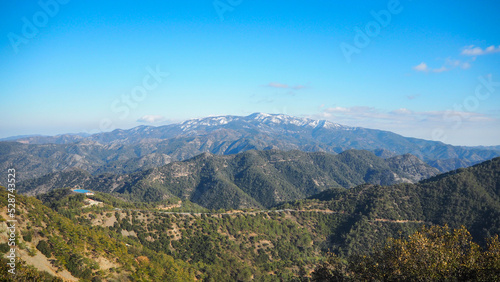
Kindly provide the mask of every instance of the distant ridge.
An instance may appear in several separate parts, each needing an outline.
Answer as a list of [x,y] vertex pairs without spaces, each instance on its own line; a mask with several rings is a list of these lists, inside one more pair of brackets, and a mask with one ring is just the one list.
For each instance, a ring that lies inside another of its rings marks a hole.
[[307,153],[299,151],[290,151],[286,152],[274,150],[258,151],[251,150],[234,155],[220,156],[204,153],[183,162],[174,162],[165,166],[125,175],[105,175],[93,176],[82,170],[74,170],[50,174],[30,181],[26,181],[20,184],[19,191],[33,195],[50,191],[55,188],[72,187],[78,186],[82,188],[105,192],[114,192],[134,200],[151,202],[174,197],[190,201],[210,209],[230,209],[271,207],[281,202],[302,199],[330,188],[347,188],[366,183],[385,185],[416,182],[438,174],[438,170],[427,165],[414,156],[408,155],[386,159],[382,159],[367,151],[350,150],[337,155],[320,152]]
[[387,131],[345,126],[324,120],[316,120],[279,114],[254,113],[248,116],[222,116],[193,119],[181,123],[155,127],[151,126],[140,126],[127,130],[117,129],[113,131],[86,136],[82,134],[70,134],[54,136],[33,136],[16,139],[20,142],[0,142],[0,170],[15,166],[19,170],[20,180],[29,179],[73,167],[83,169],[94,175],[101,173],[127,173],[163,165],[173,161],[185,160],[205,152],[220,155],[235,154],[250,150],[264,150],[275,149],[284,151],[297,150],[308,152],[320,152],[339,153],[350,149],[369,150],[384,158],[400,155],[411,154],[437,168],[442,172],[472,165],[499,156],[500,152],[494,147],[471,147],[453,146],[440,142],[406,137]]

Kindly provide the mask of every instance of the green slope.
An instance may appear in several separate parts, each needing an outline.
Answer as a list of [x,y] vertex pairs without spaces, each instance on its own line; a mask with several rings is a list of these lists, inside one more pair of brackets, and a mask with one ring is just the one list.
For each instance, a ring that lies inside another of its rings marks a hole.
[[[114,192],[127,199],[150,202],[166,200],[173,197],[191,201],[208,209],[263,207],[269,208],[281,202],[306,198],[329,188],[338,187],[348,188],[365,183],[388,185],[396,183],[414,181],[423,177],[429,177],[437,174],[437,170],[430,167],[413,156],[403,159],[382,159],[367,151],[350,150],[337,155],[317,152],[309,153],[298,151],[252,151],[226,156],[219,156],[205,153],[186,161],[172,163],[165,166],[131,174],[93,176],[80,170],[50,174],[38,179],[22,182],[20,188],[23,193],[35,194],[55,188],[80,186],[87,189],[106,192]],[[410,172],[415,172],[413,177]]]
[[[112,281],[136,280],[165,281],[192,281],[194,276],[190,271],[190,267],[181,261],[176,261],[170,256],[152,251],[131,240],[125,240],[119,235],[102,226],[92,226],[75,222],[45,206],[37,199],[16,194],[16,213],[15,217],[17,234],[16,242],[19,264],[33,256],[39,261],[50,261],[50,269],[54,274],[66,269],[74,277],[78,278],[82,281],[101,281],[98,279],[108,279]],[[28,277],[40,278],[47,274],[38,273],[31,268],[21,267],[18,275],[13,277],[8,273],[1,272],[0,277],[15,281],[23,281]],[[7,216],[6,211],[8,197],[6,189],[0,186],[0,206],[1,214],[0,227],[6,231],[6,223],[5,218],[13,219]],[[108,261],[108,266],[101,266],[101,261]]]
[[[98,194],[108,205],[102,208],[82,209],[77,195],[58,190],[39,197],[58,212],[42,206],[41,201],[21,196],[19,201],[28,207],[23,212],[26,216],[25,231],[30,223],[34,245],[45,239],[52,247],[52,257],[59,261],[62,268],[73,268],[68,262],[72,255],[83,258],[82,274],[90,267],[92,276],[105,275],[97,269],[92,269],[93,263],[100,256],[120,264],[110,275],[114,277],[127,277],[133,280],[142,275],[151,281],[161,277],[192,277],[205,281],[287,281],[307,276],[330,251],[336,252],[343,260],[360,253],[366,255],[384,244],[388,238],[400,238],[408,236],[425,225],[446,224],[453,228],[463,225],[470,231],[476,241],[483,245],[486,237],[500,233],[500,157],[478,165],[434,177],[416,184],[400,184],[385,186],[366,184],[347,189],[340,187],[329,189],[306,199],[293,201],[270,210],[252,210],[217,213],[201,213],[191,214],[159,211],[146,206],[141,207],[115,198],[111,195]],[[209,155],[198,156],[194,161],[172,164],[170,176],[156,179],[166,181],[184,179],[184,184],[211,178],[223,185],[232,186],[237,178],[248,179],[243,172],[259,172],[263,175],[272,170],[303,169],[315,162],[318,167],[338,166],[345,162],[358,163],[352,174],[377,166],[378,158],[367,166],[365,152],[343,155],[336,165],[310,154],[274,154],[254,151],[232,157],[214,158]],[[234,188],[234,193],[249,193],[238,186]],[[200,190],[200,195],[207,196],[211,192]],[[145,185],[145,178],[133,185]],[[292,156],[297,160],[295,165],[290,164]],[[274,181],[292,181],[284,177]],[[146,176],[159,175],[148,172]]]
[[[450,172],[421,182],[417,184],[401,184],[383,187],[383,186],[364,185],[348,190],[328,190],[300,203],[317,209],[329,209],[356,216],[349,228],[349,232],[342,237],[340,242],[332,242],[332,246],[339,245],[344,253],[349,254],[366,248],[366,244],[373,244],[390,235],[395,235],[394,230],[379,229],[375,232],[374,226],[387,226],[379,219],[384,219],[386,223],[407,223],[406,226],[413,226],[411,230],[415,230],[416,226],[423,223],[442,225],[446,224],[454,228],[464,225],[478,241],[496,234],[500,234],[500,157],[475,166]],[[297,207],[293,204],[291,208]]]

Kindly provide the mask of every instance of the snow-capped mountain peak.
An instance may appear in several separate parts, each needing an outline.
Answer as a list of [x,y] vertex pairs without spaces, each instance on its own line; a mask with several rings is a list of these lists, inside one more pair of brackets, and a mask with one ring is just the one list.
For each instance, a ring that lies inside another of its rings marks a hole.
[[194,119],[188,120],[182,123],[181,124],[181,128],[183,131],[191,129],[202,126],[218,126],[227,124],[233,120],[234,119],[230,116],[219,116],[215,117],[210,117]]
[[259,126],[259,125],[276,126],[288,126],[292,125],[300,127],[318,128],[321,127],[331,129],[347,129],[351,128],[325,120],[316,120],[308,118],[296,117],[283,114],[254,113],[246,117],[236,116],[218,116],[194,119],[188,120],[180,124],[180,126],[183,131],[194,130],[204,127],[211,127],[227,125],[234,122],[241,122],[248,123]]
[[314,128],[318,127],[331,128],[349,128],[338,124],[324,120],[316,120],[308,118],[295,117],[282,114],[275,114],[257,113],[253,113],[247,117],[265,124],[271,124],[269,123],[280,125],[295,125],[301,127],[310,127]]

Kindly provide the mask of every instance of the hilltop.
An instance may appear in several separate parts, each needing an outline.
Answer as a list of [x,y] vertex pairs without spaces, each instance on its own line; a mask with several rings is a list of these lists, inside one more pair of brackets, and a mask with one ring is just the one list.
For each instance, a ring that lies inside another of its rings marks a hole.
[[283,115],[256,113],[245,117],[237,116],[224,116],[195,119],[176,124],[155,127],[151,126],[141,126],[126,130],[118,129],[111,132],[106,132],[89,135],[83,134],[70,134],[54,136],[31,136],[0,142],[0,169],[16,167],[22,180],[30,179],[72,168],[83,169],[94,175],[105,173],[121,174],[134,172],[164,165],[174,161],[180,161],[188,159],[205,152],[218,155],[229,155],[251,150],[266,150],[275,149],[284,151],[297,150],[308,152],[319,152],[340,153],[349,149],[368,150],[384,158],[398,155],[411,154],[443,172],[472,165],[500,155],[497,147],[468,147],[452,146],[439,142],[405,137],[391,132],[357,127],[350,127],[323,120],[319,120]]
[[[291,280],[298,277],[305,277],[317,267],[328,251],[332,251],[344,260],[352,261],[357,254],[369,255],[389,238],[401,238],[412,234],[423,226],[446,225],[456,229],[463,225],[470,231],[474,240],[484,247],[487,237],[500,234],[500,157],[471,167],[457,170],[415,183],[403,183],[386,186],[365,184],[348,189],[339,187],[325,190],[306,199],[289,202],[266,210],[249,209],[217,213],[205,210],[194,213],[159,210],[155,204],[125,201],[107,193],[97,192],[91,197],[104,203],[101,207],[84,207],[84,195],[60,189],[38,196],[43,202],[32,197],[18,195],[20,227],[21,258],[31,264],[38,265],[33,260],[51,261],[47,270],[54,275],[71,275],[75,277],[97,277],[109,279],[169,279],[218,281],[259,279],[265,281]],[[256,151],[246,153],[247,158],[265,153]],[[55,274],[56,269],[69,271]],[[211,158],[208,154],[197,158]]]
[[250,150],[239,154],[222,156],[205,153],[182,162],[174,162],[164,166],[129,174],[120,175],[106,174],[94,176],[83,170],[73,170],[49,174],[37,179],[22,182],[19,186],[21,192],[33,195],[64,187],[79,187],[99,191],[113,193],[129,200],[152,202],[164,200],[174,197],[184,201],[188,200],[208,209],[269,208],[279,203],[306,198],[329,188],[349,188],[366,183],[385,185],[405,182],[412,183],[439,174],[438,170],[427,165],[414,156],[408,155],[384,159],[378,157],[369,151],[349,150],[337,155],[322,152],[280,151],[275,150],[259,151]]

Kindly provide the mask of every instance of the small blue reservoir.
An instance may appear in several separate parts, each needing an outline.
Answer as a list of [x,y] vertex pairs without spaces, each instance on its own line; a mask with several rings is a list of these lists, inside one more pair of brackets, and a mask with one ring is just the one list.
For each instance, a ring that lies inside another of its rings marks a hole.
[[79,193],[92,193],[92,191],[83,189],[75,189],[72,191]]

